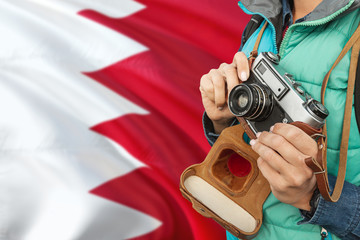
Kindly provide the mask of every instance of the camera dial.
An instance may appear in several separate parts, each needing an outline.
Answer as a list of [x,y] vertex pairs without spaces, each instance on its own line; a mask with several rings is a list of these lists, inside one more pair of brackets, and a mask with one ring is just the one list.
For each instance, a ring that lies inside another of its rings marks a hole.
[[310,99],[307,105],[307,108],[309,112],[318,117],[321,119],[325,119],[329,114],[328,110],[326,109],[324,105],[323,105],[319,102],[313,99]]
[[274,63],[277,64],[280,62],[280,56],[277,54],[270,52],[265,52],[264,56],[269,60]]

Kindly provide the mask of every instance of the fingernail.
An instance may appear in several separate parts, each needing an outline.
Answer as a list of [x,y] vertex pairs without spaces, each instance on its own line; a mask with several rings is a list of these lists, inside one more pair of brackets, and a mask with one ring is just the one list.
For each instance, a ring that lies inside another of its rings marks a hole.
[[256,142],[253,138],[250,142],[250,145],[253,146]]
[[256,133],[256,137],[259,138],[261,134],[261,132],[257,132],[259,133]]
[[245,81],[247,80],[247,74],[245,71],[241,72],[240,79],[240,80]]
[[270,128],[270,132],[272,132],[274,128],[274,126],[271,126]]

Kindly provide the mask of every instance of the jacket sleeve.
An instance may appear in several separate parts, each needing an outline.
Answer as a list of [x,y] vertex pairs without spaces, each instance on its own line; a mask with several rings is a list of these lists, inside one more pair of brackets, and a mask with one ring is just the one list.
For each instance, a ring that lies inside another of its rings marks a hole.
[[[206,136],[207,140],[212,147],[213,145],[219,136],[219,134],[214,133],[214,128],[212,122],[207,115],[206,112],[204,112],[203,117],[203,125],[205,136]],[[234,118],[234,119],[230,126],[234,126],[234,125],[238,124],[238,122],[236,118]]]
[[[338,202],[334,203],[326,201],[321,197],[317,208],[312,218],[308,219],[303,215],[302,215],[304,219],[297,224],[304,224],[308,223],[322,226],[328,231],[344,240],[351,240],[360,239],[360,187],[345,181],[343,189],[342,194]],[[329,175],[329,183],[333,189],[336,179],[334,176]]]

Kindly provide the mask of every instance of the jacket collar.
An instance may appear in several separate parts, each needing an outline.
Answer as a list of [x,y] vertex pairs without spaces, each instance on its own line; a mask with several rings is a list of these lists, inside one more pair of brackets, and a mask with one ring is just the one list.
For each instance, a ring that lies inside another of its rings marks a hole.
[[[239,0],[244,6],[246,8],[251,12],[255,13],[259,13],[263,15],[275,25],[274,23],[278,23],[278,19],[276,22],[276,19],[282,18],[282,4],[283,0]],[[343,14],[347,13],[360,7],[360,0],[323,0],[308,16],[306,20],[308,21],[312,21],[324,18],[338,11],[343,8],[347,5],[352,1],[354,2],[352,4]]]
[[[283,0],[240,0],[239,2],[249,11],[254,14],[259,14],[267,18],[273,25],[275,27],[277,43],[279,46],[282,37],[283,15]],[[351,2],[353,2],[350,7],[338,16],[342,16],[356,9],[360,8],[360,0],[324,0],[306,17],[306,21],[313,21],[325,18],[338,11],[346,6]]]

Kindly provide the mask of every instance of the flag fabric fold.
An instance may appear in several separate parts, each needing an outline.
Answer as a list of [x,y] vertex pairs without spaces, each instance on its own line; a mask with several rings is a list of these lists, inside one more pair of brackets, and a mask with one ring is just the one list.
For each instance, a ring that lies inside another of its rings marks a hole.
[[0,240],[32,240],[153,239],[225,239],[225,231],[214,222],[199,215],[181,195],[178,189],[179,176],[187,166],[203,161],[209,148],[202,131],[201,118],[203,110],[198,89],[200,76],[225,61],[229,62],[239,46],[241,35],[248,18],[241,13],[235,1],[207,0],[158,0],[154,1],[112,0],[5,0],[0,3],[0,110]]

